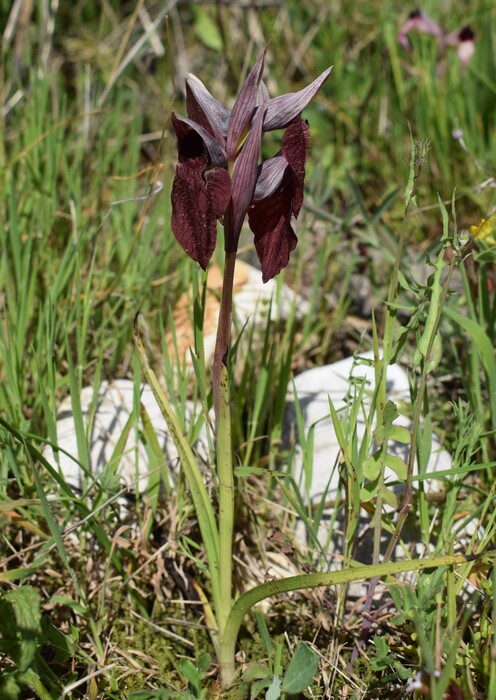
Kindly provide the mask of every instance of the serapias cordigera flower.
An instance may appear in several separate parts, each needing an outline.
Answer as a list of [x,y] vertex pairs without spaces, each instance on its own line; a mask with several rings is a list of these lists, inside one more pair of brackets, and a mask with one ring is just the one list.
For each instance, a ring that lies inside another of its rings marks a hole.
[[[255,236],[255,247],[261,264],[263,281],[267,281],[276,275],[288,264],[290,254],[297,244],[297,239],[291,224],[292,217],[297,217],[302,206],[305,162],[309,146],[309,127],[301,118],[301,113],[329,77],[332,66],[309,85],[298,92],[270,99],[262,78],[265,55],[264,50],[248,75],[230,112],[212,95],[197,77],[189,75],[186,80],[186,100],[187,118],[172,114],[172,122],[178,144],[178,162],[172,189],[172,229],[176,238],[188,255],[205,269],[215,249],[217,220],[224,225],[226,251],[236,252],[242,225],[247,213],[250,227]],[[260,164],[262,133],[285,128],[280,153]]]

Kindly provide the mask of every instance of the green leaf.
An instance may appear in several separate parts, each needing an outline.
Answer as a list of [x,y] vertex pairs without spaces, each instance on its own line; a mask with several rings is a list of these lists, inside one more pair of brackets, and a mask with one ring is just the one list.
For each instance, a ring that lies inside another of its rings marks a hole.
[[384,461],[387,466],[394,471],[400,480],[406,480],[407,474],[407,466],[404,460],[397,456],[393,455],[387,452],[384,457]]
[[398,500],[397,495],[385,486],[383,485],[380,491],[381,496],[383,501],[391,507],[395,509],[398,507]]
[[407,428],[400,426],[379,426],[374,433],[374,440],[380,445],[386,440],[393,440],[407,445],[410,441],[410,433]]
[[164,689],[160,689],[153,691],[135,691],[130,693],[127,700],[171,700],[172,697],[169,691]]
[[298,647],[289,665],[283,680],[282,687],[285,693],[299,693],[304,691],[312,682],[318,670],[318,658],[314,651],[305,643],[301,643]]
[[212,663],[212,656],[207,652],[203,652],[198,658],[196,664],[197,668],[200,673],[205,673],[209,670]]
[[269,687],[271,683],[270,678],[265,678],[263,679],[257,680],[253,682],[250,688],[250,700],[256,700],[256,699],[264,689]]
[[[133,331],[135,345],[145,377],[151,388],[158,405],[165,420],[177,450],[182,468],[191,493],[202,536],[203,541],[207,554],[209,570],[211,575],[213,590],[213,595],[218,611],[222,606],[220,592],[219,533],[213,508],[207,489],[203,481],[203,476],[189,443],[180,426],[172,407],[160,385],[156,376],[149,364],[145,349],[139,333],[139,313],[135,318]],[[216,624],[212,618],[212,623]]]
[[257,624],[258,630],[265,648],[270,660],[273,654],[273,646],[271,638],[267,626],[265,616],[261,611],[255,611],[254,614],[255,620]]
[[257,475],[262,476],[266,475],[268,476],[272,476],[276,475],[281,477],[288,476],[280,472],[275,472],[265,468],[244,466],[235,468],[234,472],[237,477],[245,477],[253,475]]
[[396,406],[392,401],[387,401],[384,409],[383,420],[383,424],[377,427],[374,433],[374,439],[377,444],[381,445],[387,440],[395,440],[395,441],[407,444],[410,442],[410,433],[406,428],[399,426],[394,426],[393,423],[399,416]]
[[54,696],[47,690],[41,680],[40,676],[31,668],[18,675],[18,678],[21,684],[30,688],[36,695],[39,700],[54,700]]
[[18,684],[17,679],[18,674],[14,671],[4,671],[2,675],[3,681],[0,687],[0,697],[4,700],[18,700],[22,689],[20,685]]
[[79,603],[68,596],[62,595],[53,595],[50,602],[60,604],[66,606],[70,608],[83,617],[88,617],[88,612],[87,608]]
[[478,323],[464,316],[448,306],[444,306],[446,315],[459,325],[471,336],[474,347],[479,353],[486,373],[489,386],[488,394],[491,406],[491,413],[493,420],[493,429],[496,429],[496,360],[494,346],[488,336]]
[[78,644],[78,636],[77,631],[72,625],[70,633],[63,633],[56,628],[45,615],[42,619],[42,634],[43,638],[51,647],[55,649],[55,660],[65,663],[71,657],[75,655]]
[[386,403],[384,411],[384,423],[387,425],[392,425],[393,423],[399,416],[396,406],[392,401],[388,400]]
[[140,402],[140,415],[142,423],[143,441],[148,458],[149,466],[149,472],[147,492],[153,514],[156,512],[159,496],[161,479],[166,492],[169,497],[171,492],[171,478],[167,466],[164,453],[159,442],[156,431],[146,410],[143,404]]
[[30,586],[21,586],[23,587],[7,592],[0,600],[0,628],[3,642],[8,645],[3,651],[7,652],[15,662],[20,672],[26,671],[34,661],[41,631],[41,612],[40,608],[41,598],[37,590]]
[[201,683],[200,675],[197,668],[195,666],[189,659],[181,659],[179,666],[181,672],[187,680],[196,690],[200,690],[200,681]]
[[373,641],[377,651],[380,656],[385,657],[389,652],[387,640],[382,637],[375,635]]
[[362,467],[363,476],[367,479],[371,481],[375,481],[379,476],[381,467],[380,462],[380,452],[378,452],[368,458],[363,462]]
[[197,5],[193,5],[192,8],[194,16],[194,24],[195,32],[199,40],[208,48],[215,51],[223,51],[223,40],[217,25],[207,13],[205,10]]
[[266,696],[265,695],[266,700],[278,700],[281,695],[281,682],[279,676],[274,676],[271,684],[267,691]]
[[365,484],[360,490],[360,502],[368,502],[377,495],[378,485],[378,480],[376,479]]
[[266,679],[269,677],[270,673],[269,669],[261,664],[255,663],[248,666],[247,670],[243,674],[243,681],[251,683],[257,680]]

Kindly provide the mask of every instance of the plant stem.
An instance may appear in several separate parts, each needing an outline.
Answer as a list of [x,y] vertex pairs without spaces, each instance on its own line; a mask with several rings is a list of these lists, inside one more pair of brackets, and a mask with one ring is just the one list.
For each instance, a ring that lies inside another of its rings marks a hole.
[[219,420],[221,375],[223,365],[229,368],[229,359],[228,355],[230,342],[232,301],[236,255],[236,251],[226,251],[221,301],[214,357],[213,370],[213,384],[214,402],[216,421]]
[[[214,358],[213,379],[213,387],[216,422],[216,457],[219,494],[219,514],[218,518],[219,540],[219,586],[220,592],[215,611],[219,632],[221,636],[231,611],[232,603],[232,554],[234,519],[234,489],[230,395],[229,386],[229,352],[231,328],[231,317],[236,251],[226,251],[221,301]],[[225,658],[225,649],[220,648],[219,660],[222,682],[226,685],[234,670],[234,659]]]
[[221,367],[220,386],[220,399],[218,416],[216,449],[219,486],[219,531],[220,553],[220,595],[219,608],[216,612],[219,631],[221,635],[230,612],[232,604],[232,552],[234,517],[234,484],[232,454],[231,421],[229,383],[229,374],[228,367],[223,363]]

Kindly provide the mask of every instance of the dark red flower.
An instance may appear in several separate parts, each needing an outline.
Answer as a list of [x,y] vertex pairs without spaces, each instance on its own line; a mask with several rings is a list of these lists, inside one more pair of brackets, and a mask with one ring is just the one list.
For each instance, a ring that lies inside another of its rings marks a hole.
[[[172,121],[178,143],[178,163],[171,194],[172,206],[172,231],[187,254],[205,269],[214,251],[216,242],[216,221],[222,219],[232,199],[238,202],[247,189],[250,195],[243,214],[235,207],[233,219],[241,219],[239,230],[255,185],[256,173],[260,151],[261,127],[258,140],[251,139],[252,147],[247,149],[249,138],[243,148],[245,169],[252,172],[251,180],[245,176],[242,181],[234,168],[232,184],[228,171],[228,162],[234,160],[240,139],[250,124],[257,107],[258,90],[265,56],[263,51],[244,83],[231,113],[211,95],[201,81],[193,75],[189,75],[186,81],[186,102],[188,119],[172,114]],[[242,185],[244,192],[239,192]]]
[[[178,143],[178,163],[172,189],[172,231],[187,254],[205,269],[215,249],[217,220],[224,224],[226,251],[236,252],[243,222],[248,210],[250,226],[255,235],[255,245],[262,267],[264,282],[273,277],[288,263],[290,253],[298,242],[291,225],[291,217],[299,214],[303,200],[304,165],[309,143],[308,125],[301,121],[300,114],[330,75],[331,67],[309,85],[298,92],[270,99],[265,85],[261,81],[266,52],[262,52],[242,87],[231,112],[212,96],[197,77],[189,75],[186,82],[186,102],[188,119],[173,114],[172,121]],[[275,129],[285,129],[280,154],[259,166],[262,134]]]
[[178,163],[171,194],[172,204],[172,229],[177,239],[187,254],[205,269],[214,251],[216,243],[216,221],[222,218],[231,198],[231,182],[227,169],[227,160],[225,152],[219,143],[200,125],[190,120],[172,115],[172,121],[178,141]]
[[281,153],[273,158],[264,162],[261,166],[251,206],[248,211],[249,225],[255,236],[255,246],[262,268],[262,277],[265,282],[277,275],[288,264],[290,254],[297,246],[297,239],[291,224],[291,216],[297,217],[303,202],[304,167],[309,145],[309,129],[307,123],[299,119],[288,126],[283,137]]

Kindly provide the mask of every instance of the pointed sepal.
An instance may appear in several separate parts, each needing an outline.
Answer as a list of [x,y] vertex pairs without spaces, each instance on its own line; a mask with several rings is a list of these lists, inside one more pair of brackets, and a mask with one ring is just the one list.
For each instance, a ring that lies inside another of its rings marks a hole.
[[264,66],[265,55],[266,51],[264,49],[259,56],[256,63],[248,75],[235,102],[231,113],[227,138],[227,152],[229,160],[233,160],[238,150],[241,140],[247,129],[250,125],[256,109],[259,95],[259,87]]
[[186,81],[186,105],[188,116],[190,119],[196,122],[210,133],[216,139],[221,143],[226,141],[230,116],[230,113],[221,102],[212,96],[201,80],[192,74],[188,74]]
[[267,131],[284,128],[298,116],[314,97],[328,79],[333,69],[332,65],[309,85],[298,92],[285,94],[270,100],[267,105],[267,111],[263,129]]

